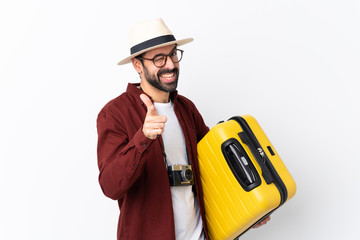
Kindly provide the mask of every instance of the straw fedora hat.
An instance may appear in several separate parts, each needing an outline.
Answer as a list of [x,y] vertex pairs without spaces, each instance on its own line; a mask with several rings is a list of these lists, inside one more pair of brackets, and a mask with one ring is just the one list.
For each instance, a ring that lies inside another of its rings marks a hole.
[[180,46],[193,41],[193,38],[188,38],[177,40],[161,18],[150,20],[138,23],[133,26],[130,31],[130,56],[120,61],[118,65],[126,64],[131,62],[131,59],[153,49],[174,44]]

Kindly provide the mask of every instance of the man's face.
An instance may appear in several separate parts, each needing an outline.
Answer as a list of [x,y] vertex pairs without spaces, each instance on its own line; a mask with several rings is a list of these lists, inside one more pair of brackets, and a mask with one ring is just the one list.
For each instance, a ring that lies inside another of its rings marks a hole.
[[[178,81],[179,73],[179,63],[174,63],[169,56],[168,58],[167,56],[166,63],[163,67],[159,68],[154,65],[153,61],[148,60],[144,59],[143,62],[144,77],[152,86],[162,91],[167,92],[172,92],[176,90]],[[143,54],[143,58],[152,59],[162,54],[167,55],[171,53],[176,50],[175,44],[170,46],[163,47],[156,49],[152,50]]]

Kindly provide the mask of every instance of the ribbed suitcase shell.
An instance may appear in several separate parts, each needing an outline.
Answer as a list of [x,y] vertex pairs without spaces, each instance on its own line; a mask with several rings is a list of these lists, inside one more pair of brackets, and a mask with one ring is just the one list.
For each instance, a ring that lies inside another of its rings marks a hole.
[[[283,162],[256,120],[250,115],[241,116],[251,129],[281,180],[286,187],[286,199],[282,199],[279,188],[273,183],[267,184],[263,177],[261,168],[247,145],[240,139],[239,135],[243,130],[238,121],[232,120],[217,124],[209,132],[198,144],[198,155],[205,207],[208,231],[210,240],[226,240],[235,239],[255,224],[289,199],[293,197],[296,191],[296,186],[294,181]],[[260,185],[249,191],[244,190],[234,175],[225,158],[221,146],[230,139],[238,141],[246,152],[257,172],[261,181]]]

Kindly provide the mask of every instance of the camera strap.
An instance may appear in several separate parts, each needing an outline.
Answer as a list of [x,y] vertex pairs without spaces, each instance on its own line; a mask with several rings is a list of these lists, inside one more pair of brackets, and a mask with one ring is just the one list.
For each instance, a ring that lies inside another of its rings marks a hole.
[[165,151],[165,149],[162,138],[161,137],[160,141],[162,149],[162,152],[164,160],[166,167],[167,170],[168,168],[167,157]]
[[[162,139],[161,137],[160,142],[162,148],[162,152],[164,160],[166,166],[166,170],[167,169],[169,165],[168,166],[167,160],[167,156],[165,150],[164,144]],[[191,165],[191,163],[187,147],[185,146],[187,158],[187,161],[188,165]]]

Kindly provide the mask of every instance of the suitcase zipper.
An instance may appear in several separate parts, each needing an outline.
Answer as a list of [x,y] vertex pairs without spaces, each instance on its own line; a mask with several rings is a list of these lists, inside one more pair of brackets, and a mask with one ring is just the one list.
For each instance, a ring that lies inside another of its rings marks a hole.
[[236,116],[229,119],[230,120],[234,120],[239,123],[243,131],[238,134],[241,140],[247,145],[254,156],[260,167],[261,168],[263,177],[267,184],[274,183],[278,190],[281,198],[280,205],[265,215],[261,218],[255,223],[237,237],[234,239],[237,239],[254,226],[270,215],[282,205],[286,202],[287,198],[287,190],[285,185],[281,179],[277,172],[271,163],[263,149],[245,119],[240,116]]
[[263,177],[267,184],[274,183],[277,188],[278,188],[281,199],[279,206],[285,203],[287,199],[287,190],[285,185],[278,174],[276,170],[267,156],[251,129],[244,118],[239,116],[228,119],[230,120],[234,120],[238,122],[243,130],[243,132],[240,132],[239,135],[240,139],[247,145],[261,168]]

